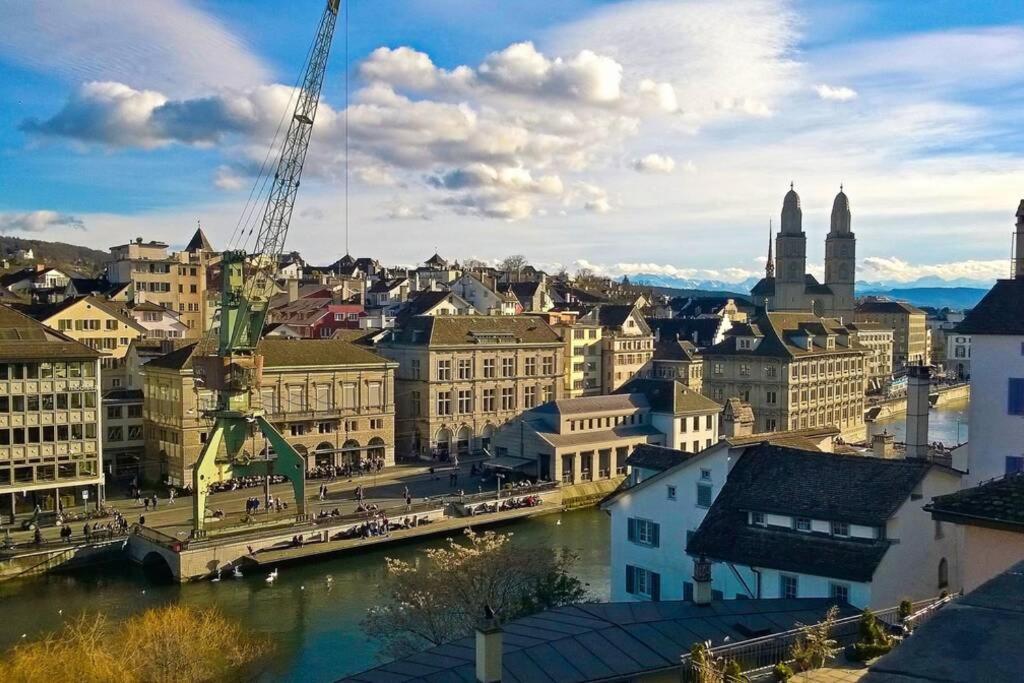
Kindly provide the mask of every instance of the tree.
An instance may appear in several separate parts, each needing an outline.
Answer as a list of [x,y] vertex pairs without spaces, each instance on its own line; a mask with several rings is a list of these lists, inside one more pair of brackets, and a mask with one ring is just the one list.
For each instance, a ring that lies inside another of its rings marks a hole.
[[507,257],[501,261],[498,267],[499,270],[507,272],[518,272],[528,265],[528,262],[525,256],[519,254],[515,254]]
[[249,668],[271,650],[269,642],[250,633],[214,610],[201,610],[180,605],[169,605],[148,610],[121,622],[113,623],[103,615],[83,615],[68,622],[64,628],[41,639],[14,647],[0,659],[0,680],[21,683],[48,683],[52,681],[77,681],[85,683],[196,683],[203,681],[249,680],[256,673]]
[[425,557],[412,562],[387,558],[387,572],[380,588],[383,604],[369,609],[363,625],[368,635],[382,642],[386,653],[398,657],[468,635],[481,620],[485,606],[491,607],[500,623],[542,610],[586,600],[587,594],[581,582],[569,573],[577,558],[567,551],[551,552],[548,548],[512,546],[512,534],[489,532],[478,534],[467,528],[465,544],[449,538],[446,547],[425,550]]
[[832,632],[839,614],[838,606],[833,605],[828,611],[824,619],[819,623],[809,626],[798,625],[803,628],[803,632],[793,645],[791,649],[791,655],[794,660],[803,670],[820,669],[833,657],[834,650],[838,647],[837,642],[832,637]]
[[577,285],[583,286],[592,282],[596,279],[595,273],[592,269],[584,267],[577,270],[574,279]]

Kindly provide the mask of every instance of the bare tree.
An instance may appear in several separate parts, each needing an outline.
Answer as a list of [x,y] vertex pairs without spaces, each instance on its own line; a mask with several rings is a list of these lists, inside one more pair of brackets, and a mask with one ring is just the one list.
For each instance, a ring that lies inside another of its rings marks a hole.
[[520,272],[528,263],[526,257],[520,254],[515,254],[507,257],[500,262],[498,269],[507,272]]

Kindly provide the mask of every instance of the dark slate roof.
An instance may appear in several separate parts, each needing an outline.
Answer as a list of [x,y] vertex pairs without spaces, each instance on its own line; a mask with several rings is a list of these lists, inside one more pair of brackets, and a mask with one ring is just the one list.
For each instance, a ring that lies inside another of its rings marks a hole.
[[197,228],[197,229],[187,246],[185,248],[186,252],[208,251],[212,252],[214,249],[201,228]]
[[596,317],[601,326],[607,328],[618,328],[624,325],[626,321],[637,307],[631,304],[602,304],[595,308]]
[[[829,355],[863,351],[863,347],[854,339],[850,338],[850,347],[837,343],[833,349],[828,349],[815,345],[810,350],[795,343],[793,338],[809,331],[826,332],[839,336],[848,336],[849,332],[838,320],[829,318],[820,318],[809,312],[769,312],[747,325],[735,326],[726,332],[726,339],[704,350],[705,359],[720,355],[780,358],[794,358],[806,356]],[[737,341],[739,336],[756,336],[754,329],[764,337],[753,350],[739,348]]]
[[142,389],[137,389],[120,388],[116,389],[112,389],[103,394],[103,401],[142,401],[144,397]]
[[1024,473],[1016,473],[984,483],[978,486],[934,498],[926,508],[937,519],[963,524],[1001,529],[1009,529],[1024,532]]
[[775,277],[765,277],[758,281],[750,290],[751,294],[757,296],[774,296],[775,290]]
[[44,361],[74,359],[93,360],[102,354],[78,342],[7,306],[0,304],[0,360],[9,361],[38,360]]
[[1006,279],[997,281],[993,287],[967,315],[957,328],[959,332],[966,334],[993,335],[1008,335],[1019,336],[1024,335],[1024,279]]
[[1024,631],[1024,563],[1019,563],[968,594],[944,607],[890,653],[875,662],[861,681],[867,683],[990,683],[1020,680],[1024,665],[1024,648],[1020,647],[1021,635]]
[[910,315],[917,314],[924,315],[924,311],[917,308],[908,303],[899,301],[872,299],[860,301],[856,308],[856,313],[899,314],[906,314]]
[[889,546],[886,540],[839,539],[828,535],[771,527],[759,527],[748,524],[748,511],[754,511],[880,527],[894,514],[933,465],[923,460],[894,460],[808,451],[775,445],[761,444],[746,449],[729,474],[726,484],[687,546],[687,552],[717,560],[861,582],[870,581]]
[[400,278],[386,279],[380,279],[374,282],[367,292],[371,293],[385,293],[397,288],[403,283],[407,281],[407,278],[401,277]]
[[635,467],[658,471],[664,471],[679,464],[695,455],[690,452],[652,444],[638,444],[627,458],[626,464]]
[[663,338],[655,342],[653,360],[674,361],[695,361],[700,358],[700,354],[696,346],[691,341]]
[[733,296],[693,296],[691,297],[676,297],[671,300],[670,304],[680,317],[692,317],[707,314],[716,314],[732,300],[738,310],[752,312],[753,308],[747,300]]
[[400,315],[403,319],[424,314],[448,299],[452,292],[448,291],[442,291],[424,290],[410,297],[401,310]]
[[657,412],[666,412],[678,415],[700,412],[719,412],[722,406],[688,387],[681,381],[677,379],[635,378],[627,382],[614,393],[620,394],[625,393],[639,393],[647,397],[652,409]]
[[[678,339],[685,340],[701,348],[713,345],[715,336],[722,324],[722,320],[716,316],[693,318],[675,318],[671,319],[659,318],[647,318],[646,321],[649,327],[659,335],[659,344],[664,344]],[[696,333],[696,340],[693,338]]]
[[522,282],[503,283],[498,286],[498,290],[505,293],[510,293],[519,300],[532,299],[536,294],[541,285],[539,281],[528,281]]
[[[817,623],[835,601],[824,599],[800,599],[792,600],[752,600],[717,602],[701,607],[683,601],[582,604],[557,608],[511,621],[503,626],[503,683],[578,683],[588,681],[629,680],[645,673],[666,672],[680,667],[680,657],[696,642],[710,640],[714,646],[748,639],[752,633],[769,635],[791,629],[798,623]],[[435,682],[474,682],[475,678],[475,639],[471,635],[347,677],[341,681],[374,683]],[[841,616],[854,615],[856,611],[844,605]]]
[[[383,364],[390,361],[365,348],[340,339],[302,339],[264,338],[258,343],[257,352],[264,357],[265,368],[286,367]],[[201,352],[200,343],[205,348],[215,349],[215,343],[205,341],[189,344],[148,362],[145,367],[177,370],[192,369],[192,358]]]
[[446,345],[476,344],[480,343],[514,345],[523,343],[536,344],[562,344],[560,336],[551,326],[537,316],[446,315],[442,316],[418,316],[409,318],[401,327],[396,327],[392,338],[399,344]]

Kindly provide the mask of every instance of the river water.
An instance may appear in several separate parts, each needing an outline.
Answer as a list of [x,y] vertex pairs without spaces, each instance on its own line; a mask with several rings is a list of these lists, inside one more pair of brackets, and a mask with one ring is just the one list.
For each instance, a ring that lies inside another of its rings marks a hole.
[[[947,404],[929,411],[929,442],[940,442],[947,446],[955,445],[966,442],[968,438],[968,400],[964,400]],[[906,428],[906,415],[902,413],[868,424],[869,436],[886,431],[894,435],[897,442],[905,442]]]
[[[242,578],[182,585],[152,585],[135,567],[105,568],[73,575],[54,575],[24,583],[0,584],[0,651],[18,641],[23,633],[31,637],[58,628],[65,617],[86,611],[118,618],[164,603],[179,602],[194,605],[213,605],[251,629],[269,635],[276,643],[275,659],[264,676],[265,681],[301,681],[305,683],[328,682],[379,663],[377,644],[363,635],[359,625],[369,607],[377,603],[377,586],[382,577],[387,556],[411,560],[423,549],[445,543],[442,537],[333,559],[281,566],[278,582],[267,586],[261,573]],[[580,556],[575,572],[597,600],[609,599],[608,515],[595,509],[548,515],[504,526],[500,530],[513,532],[513,543],[524,548],[568,548]],[[334,577],[333,586],[327,587],[326,575]]]

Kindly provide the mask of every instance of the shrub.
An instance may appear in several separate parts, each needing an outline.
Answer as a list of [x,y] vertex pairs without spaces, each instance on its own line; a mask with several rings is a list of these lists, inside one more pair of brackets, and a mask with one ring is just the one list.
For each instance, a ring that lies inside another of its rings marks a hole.
[[790,680],[794,675],[793,669],[788,665],[786,663],[780,662],[773,667],[772,673],[774,680],[778,683],[783,683]]
[[889,652],[894,644],[894,640],[886,631],[885,625],[879,621],[869,609],[862,613],[858,627],[859,639],[848,652],[848,656],[855,661],[865,661]]
[[729,660],[725,665],[723,673],[723,680],[727,683],[746,683],[747,677],[743,675],[743,669],[737,660]]
[[837,647],[837,642],[830,637],[839,613],[838,607],[832,606],[822,621],[811,626],[805,626],[801,634],[794,643],[791,649],[791,655],[795,663],[800,670],[818,669],[824,666],[832,657],[833,650]]
[[913,611],[912,603],[908,600],[902,600],[899,605],[898,614],[898,618],[900,622],[905,621],[910,615]]

